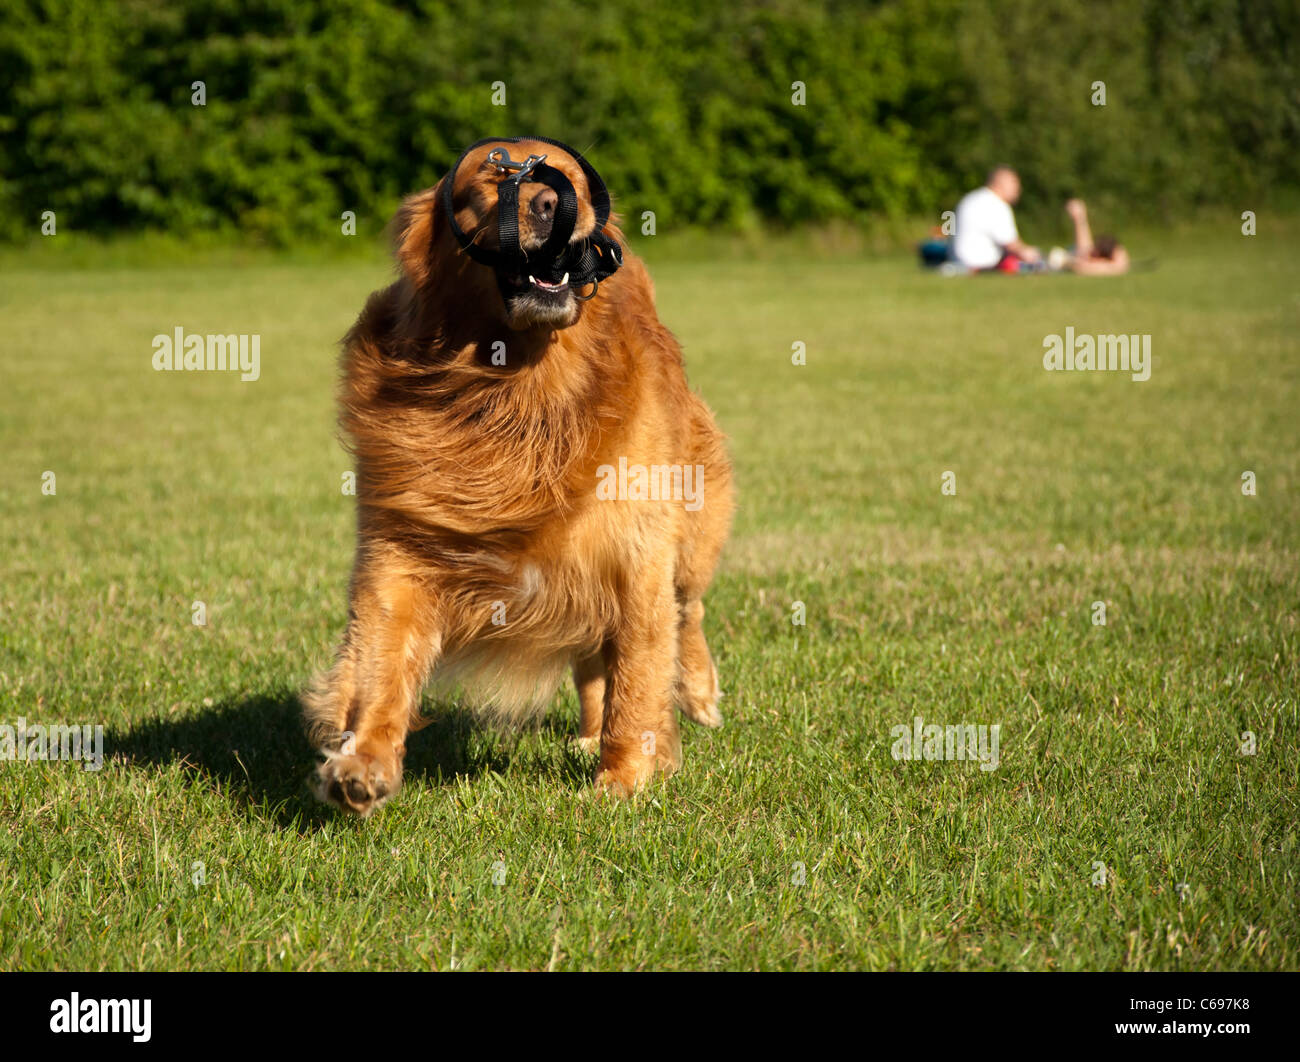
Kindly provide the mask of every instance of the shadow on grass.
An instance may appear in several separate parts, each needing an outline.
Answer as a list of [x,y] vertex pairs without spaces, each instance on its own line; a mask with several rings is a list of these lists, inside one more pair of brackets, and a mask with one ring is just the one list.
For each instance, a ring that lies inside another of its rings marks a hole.
[[[316,830],[330,820],[342,818],[344,814],[315,800],[306,783],[319,761],[304,736],[298,694],[283,690],[220,703],[179,719],[148,719],[126,731],[105,734],[105,753],[133,765],[182,764],[199,784],[205,784],[256,817],[304,832]],[[447,784],[457,777],[472,779],[484,773],[504,773],[514,758],[521,734],[484,729],[472,713],[460,707],[438,707],[427,726],[408,737],[403,784]],[[551,737],[562,752],[558,779],[568,784],[585,785],[590,768],[566,747],[570,729],[564,719],[547,715],[537,729]]]

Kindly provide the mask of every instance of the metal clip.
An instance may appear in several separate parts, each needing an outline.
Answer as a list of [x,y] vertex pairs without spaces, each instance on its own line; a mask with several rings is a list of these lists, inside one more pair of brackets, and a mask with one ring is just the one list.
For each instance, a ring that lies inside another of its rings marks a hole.
[[546,159],[547,155],[530,155],[526,160],[519,162],[512,160],[507,150],[502,148],[498,148],[490,151],[487,157],[487,162],[496,167],[498,174],[505,174],[512,170],[516,171],[511,179],[521,181],[538,165]]

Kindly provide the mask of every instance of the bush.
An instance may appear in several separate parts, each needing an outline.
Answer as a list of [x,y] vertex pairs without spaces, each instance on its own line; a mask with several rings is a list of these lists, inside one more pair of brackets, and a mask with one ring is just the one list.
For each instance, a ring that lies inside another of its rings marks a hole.
[[[689,0],[645,0],[641,4],[349,0],[319,6],[296,0],[10,0],[0,18],[0,239],[24,240],[53,209],[61,226],[84,230],[230,230],[277,242],[338,231],[342,211],[355,210],[362,230],[378,230],[402,194],[434,183],[465,145],[484,136],[538,132],[588,150],[626,215],[654,209],[660,227],[687,224],[737,228],[914,213],[937,215],[1000,159],[1019,167],[1028,197],[1057,202],[1074,193],[1164,216],[1205,203],[1262,204],[1271,193],[1300,184],[1297,8],[1281,1],[1240,5],[1194,0],[1075,4],[1057,0],[890,0],[878,3],[748,3],[717,10]],[[1091,104],[1091,83],[1106,82],[1106,107]],[[206,83],[206,107],[190,103],[195,80]],[[507,107],[492,105],[493,82],[505,83]],[[806,106],[791,103],[796,80],[806,85]]]

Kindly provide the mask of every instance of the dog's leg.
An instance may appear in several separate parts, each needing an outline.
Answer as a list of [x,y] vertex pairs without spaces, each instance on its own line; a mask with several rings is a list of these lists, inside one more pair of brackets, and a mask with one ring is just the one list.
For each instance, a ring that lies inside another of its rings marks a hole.
[[594,754],[599,751],[603,718],[606,686],[606,667],[603,653],[600,649],[588,656],[579,658],[574,662],[573,671],[580,707],[579,735],[574,742],[585,752]]
[[439,642],[434,611],[428,592],[408,577],[386,573],[369,573],[354,586],[351,621],[336,665],[320,686],[306,698],[310,732],[323,741],[326,760],[316,772],[316,796],[345,810],[367,816],[400,788],[406,735],[418,706],[418,694],[438,652]]
[[314,748],[320,749],[337,747],[346,728],[348,713],[356,695],[357,641],[354,630],[354,621],[350,620],[348,629],[336,655],[336,662],[328,673],[317,677],[311,688],[303,694],[304,717],[308,739]]
[[734,491],[729,463],[719,435],[706,408],[697,401],[694,425],[695,460],[700,469],[705,469],[709,486],[708,500],[696,511],[687,511],[687,530],[679,550],[675,576],[677,599],[680,603],[680,681],[677,701],[683,714],[699,724],[716,728],[723,723],[717,704],[721,695],[717,671],[704,636],[702,625],[704,610],[702,599],[710,584],[727,536],[734,503]]
[[720,727],[724,720],[717,706],[721,695],[716,667],[712,659],[702,628],[704,609],[702,602],[697,599],[683,605],[680,633],[680,680],[678,704],[683,714],[697,723],[709,727]]
[[598,789],[626,795],[645,785],[658,770],[669,775],[681,765],[681,747],[673,696],[677,675],[677,610],[670,577],[667,573],[639,573],[636,585],[624,604],[622,621],[608,645],[605,709],[601,733],[600,758],[595,781]]

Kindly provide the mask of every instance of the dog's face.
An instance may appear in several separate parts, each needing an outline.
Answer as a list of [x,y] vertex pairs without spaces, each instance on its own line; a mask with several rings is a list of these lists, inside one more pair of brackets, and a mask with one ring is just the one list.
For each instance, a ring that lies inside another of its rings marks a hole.
[[[509,329],[520,330],[536,327],[563,328],[573,325],[581,317],[581,303],[567,279],[552,283],[530,275],[526,258],[521,268],[507,272],[472,260],[461,250],[445,224],[439,226],[436,215],[443,209],[436,189],[409,199],[399,217],[399,257],[408,268],[425,266],[420,250],[421,211],[435,215],[424,236],[428,250],[427,273],[440,286],[453,283],[455,300],[501,320]],[[572,184],[577,200],[577,214],[570,243],[579,243],[591,235],[597,222],[584,169],[563,149],[539,141],[527,140],[516,142],[487,142],[468,154],[454,173],[453,201],[457,225],[480,246],[492,251],[500,248],[498,187],[508,175],[487,160],[490,152],[503,147],[515,161],[521,161],[531,154],[545,155],[547,164],[561,171]],[[519,245],[525,256],[538,251],[551,234],[558,205],[558,194],[544,183],[524,181],[518,191]]]

